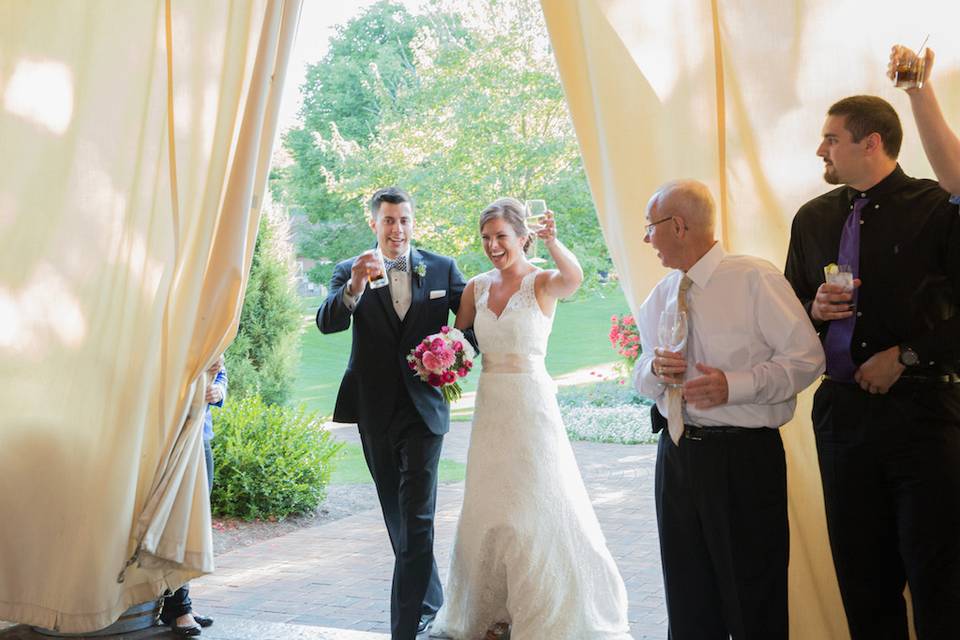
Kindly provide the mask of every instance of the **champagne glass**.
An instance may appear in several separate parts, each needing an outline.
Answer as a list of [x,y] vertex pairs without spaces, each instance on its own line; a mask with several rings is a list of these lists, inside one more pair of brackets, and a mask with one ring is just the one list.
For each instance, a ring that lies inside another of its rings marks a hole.
[[527,213],[525,220],[526,227],[530,230],[533,235],[533,240],[528,251],[528,256],[533,263],[542,262],[546,261],[538,256],[538,240],[536,233],[544,228],[541,218],[548,210],[544,199],[534,199],[532,200],[527,200],[525,204]]
[[[675,352],[680,352],[684,349],[687,339],[687,316],[685,312],[681,311],[668,311],[666,310],[661,312],[658,328],[658,338],[661,349],[666,351]],[[669,386],[678,387],[682,385],[672,382]]]

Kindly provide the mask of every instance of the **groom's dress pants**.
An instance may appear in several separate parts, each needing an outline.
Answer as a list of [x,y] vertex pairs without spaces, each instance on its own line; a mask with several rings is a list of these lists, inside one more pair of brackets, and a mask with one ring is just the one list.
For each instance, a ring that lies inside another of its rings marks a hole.
[[787,571],[789,552],[785,457],[778,429],[697,428],[688,426],[677,447],[663,428],[656,460],[655,494],[669,623],[670,640],[785,640],[788,636]]
[[443,438],[428,429],[406,392],[400,391],[390,425],[360,425],[360,434],[367,465],[375,482],[384,519],[395,556],[391,606],[392,640],[414,640],[421,614],[435,614],[442,604],[442,588],[433,552],[435,512],[439,462]]

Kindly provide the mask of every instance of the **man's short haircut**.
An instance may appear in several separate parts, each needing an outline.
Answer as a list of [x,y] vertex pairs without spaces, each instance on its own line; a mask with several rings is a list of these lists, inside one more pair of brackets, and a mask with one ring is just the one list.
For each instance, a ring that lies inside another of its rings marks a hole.
[[369,200],[369,207],[371,218],[376,219],[379,212],[380,207],[383,202],[394,204],[408,203],[412,214],[414,207],[413,201],[409,194],[401,188],[394,186],[378,189]]
[[897,159],[902,144],[903,132],[899,117],[893,107],[887,101],[875,96],[859,95],[845,98],[832,105],[828,111],[829,116],[845,116],[845,127],[851,134],[854,142],[859,142],[866,136],[875,133],[880,135],[885,153],[892,159]]

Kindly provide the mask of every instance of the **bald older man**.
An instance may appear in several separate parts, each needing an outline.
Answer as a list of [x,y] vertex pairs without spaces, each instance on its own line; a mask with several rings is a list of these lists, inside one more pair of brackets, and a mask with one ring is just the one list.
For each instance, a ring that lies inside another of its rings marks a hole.
[[[655,494],[671,640],[786,639],[788,634],[787,591],[788,535],[785,457],[778,428],[793,417],[797,395],[824,371],[824,353],[808,316],[781,272],[769,262],[754,257],[728,255],[716,239],[714,204],[706,185],[693,181],[676,181],[662,186],[648,202],[645,242],[652,246],[664,266],[675,270],[660,281],[643,304],[637,319],[643,351],[633,372],[637,391],[657,402],[652,411],[654,431],[661,431],[656,464]],[[685,346],[676,351],[666,350],[657,337],[662,312],[686,312],[689,327]]]

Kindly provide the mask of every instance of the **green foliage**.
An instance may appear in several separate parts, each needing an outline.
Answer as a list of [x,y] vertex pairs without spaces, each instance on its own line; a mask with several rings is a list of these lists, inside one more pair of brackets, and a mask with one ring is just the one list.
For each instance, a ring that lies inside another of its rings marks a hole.
[[301,91],[303,102],[300,114],[302,126],[291,129],[284,136],[284,145],[295,162],[279,178],[285,181],[285,189],[291,201],[303,207],[313,221],[344,219],[358,211],[355,201],[338,190],[338,182],[342,177],[342,164],[347,156],[360,152],[378,132],[383,111],[386,107],[397,113],[405,107],[398,102],[402,93],[417,82],[411,43],[425,19],[410,15],[404,6],[384,0],[371,6],[358,16],[338,28],[324,59],[309,67]]
[[305,410],[266,404],[257,395],[238,400],[231,397],[217,416],[216,436],[213,441],[215,463],[215,478],[211,500],[213,512],[217,515],[247,519],[284,518],[289,515],[309,513],[315,510],[325,496],[333,465],[343,445],[332,440],[329,432],[323,429],[318,415]]
[[[538,1],[528,0],[457,2],[436,0],[424,16],[409,16],[400,6],[382,1],[347,24],[331,42],[330,54],[313,68],[304,85],[303,128],[291,131],[283,140],[295,163],[288,168],[288,198],[306,209],[312,220],[336,221],[359,230],[364,227],[362,203],[376,188],[393,183],[407,188],[416,200],[417,241],[428,249],[457,256],[462,269],[468,276],[490,268],[479,243],[477,215],[493,199],[507,194],[522,199],[543,197],[557,214],[562,239],[582,259],[590,286],[597,284],[597,274],[611,267],[598,225]],[[337,261],[353,253],[309,255]],[[343,87],[345,94],[329,91],[332,86]],[[369,43],[380,44],[375,53]]]
[[601,382],[582,385],[575,385],[562,387],[558,390],[557,399],[561,407],[600,407],[609,408],[630,405],[647,407],[651,404],[649,400],[638,395],[636,391],[627,383],[621,380],[606,380]]
[[[328,221],[301,230],[298,239],[298,250],[300,255],[326,258],[326,264],[319,263],[307,273],[308,277],[312,282],[325,285],[329,283],[337,261],[360,253],[372,247],[374,242],[374,236],[368,226],[344,222]],[[333,256],[336,260],[332,260],[326,256]]]
[[656,443],[657,437],[651,431],[649,411],[650,401],[639,396],[623,379],[616,381],[605,381],[591,384],[562,387],[558,390],[557,398],[568,434],[571,439],[624,444]]
[[288,400],[297,364],[301,318],[298,300],[293,287],[291,268],[291,249],[285,236],[286,226],[283,218],[273,218],[271,214],[265,214],[261,219],[236,339],[226,352],[226,360],[230,378],[230,395],[239,398],[259,394],[269,404],[282,404]]
[[[369,484],[373,482],[361,446],[354,444],[346,443],[343,449],[330,479],[330,485],[354,484]],[[441,458],[438,467],[438,483],[445,484],[462,482],[465,478],[466,465],[457,461]]]

